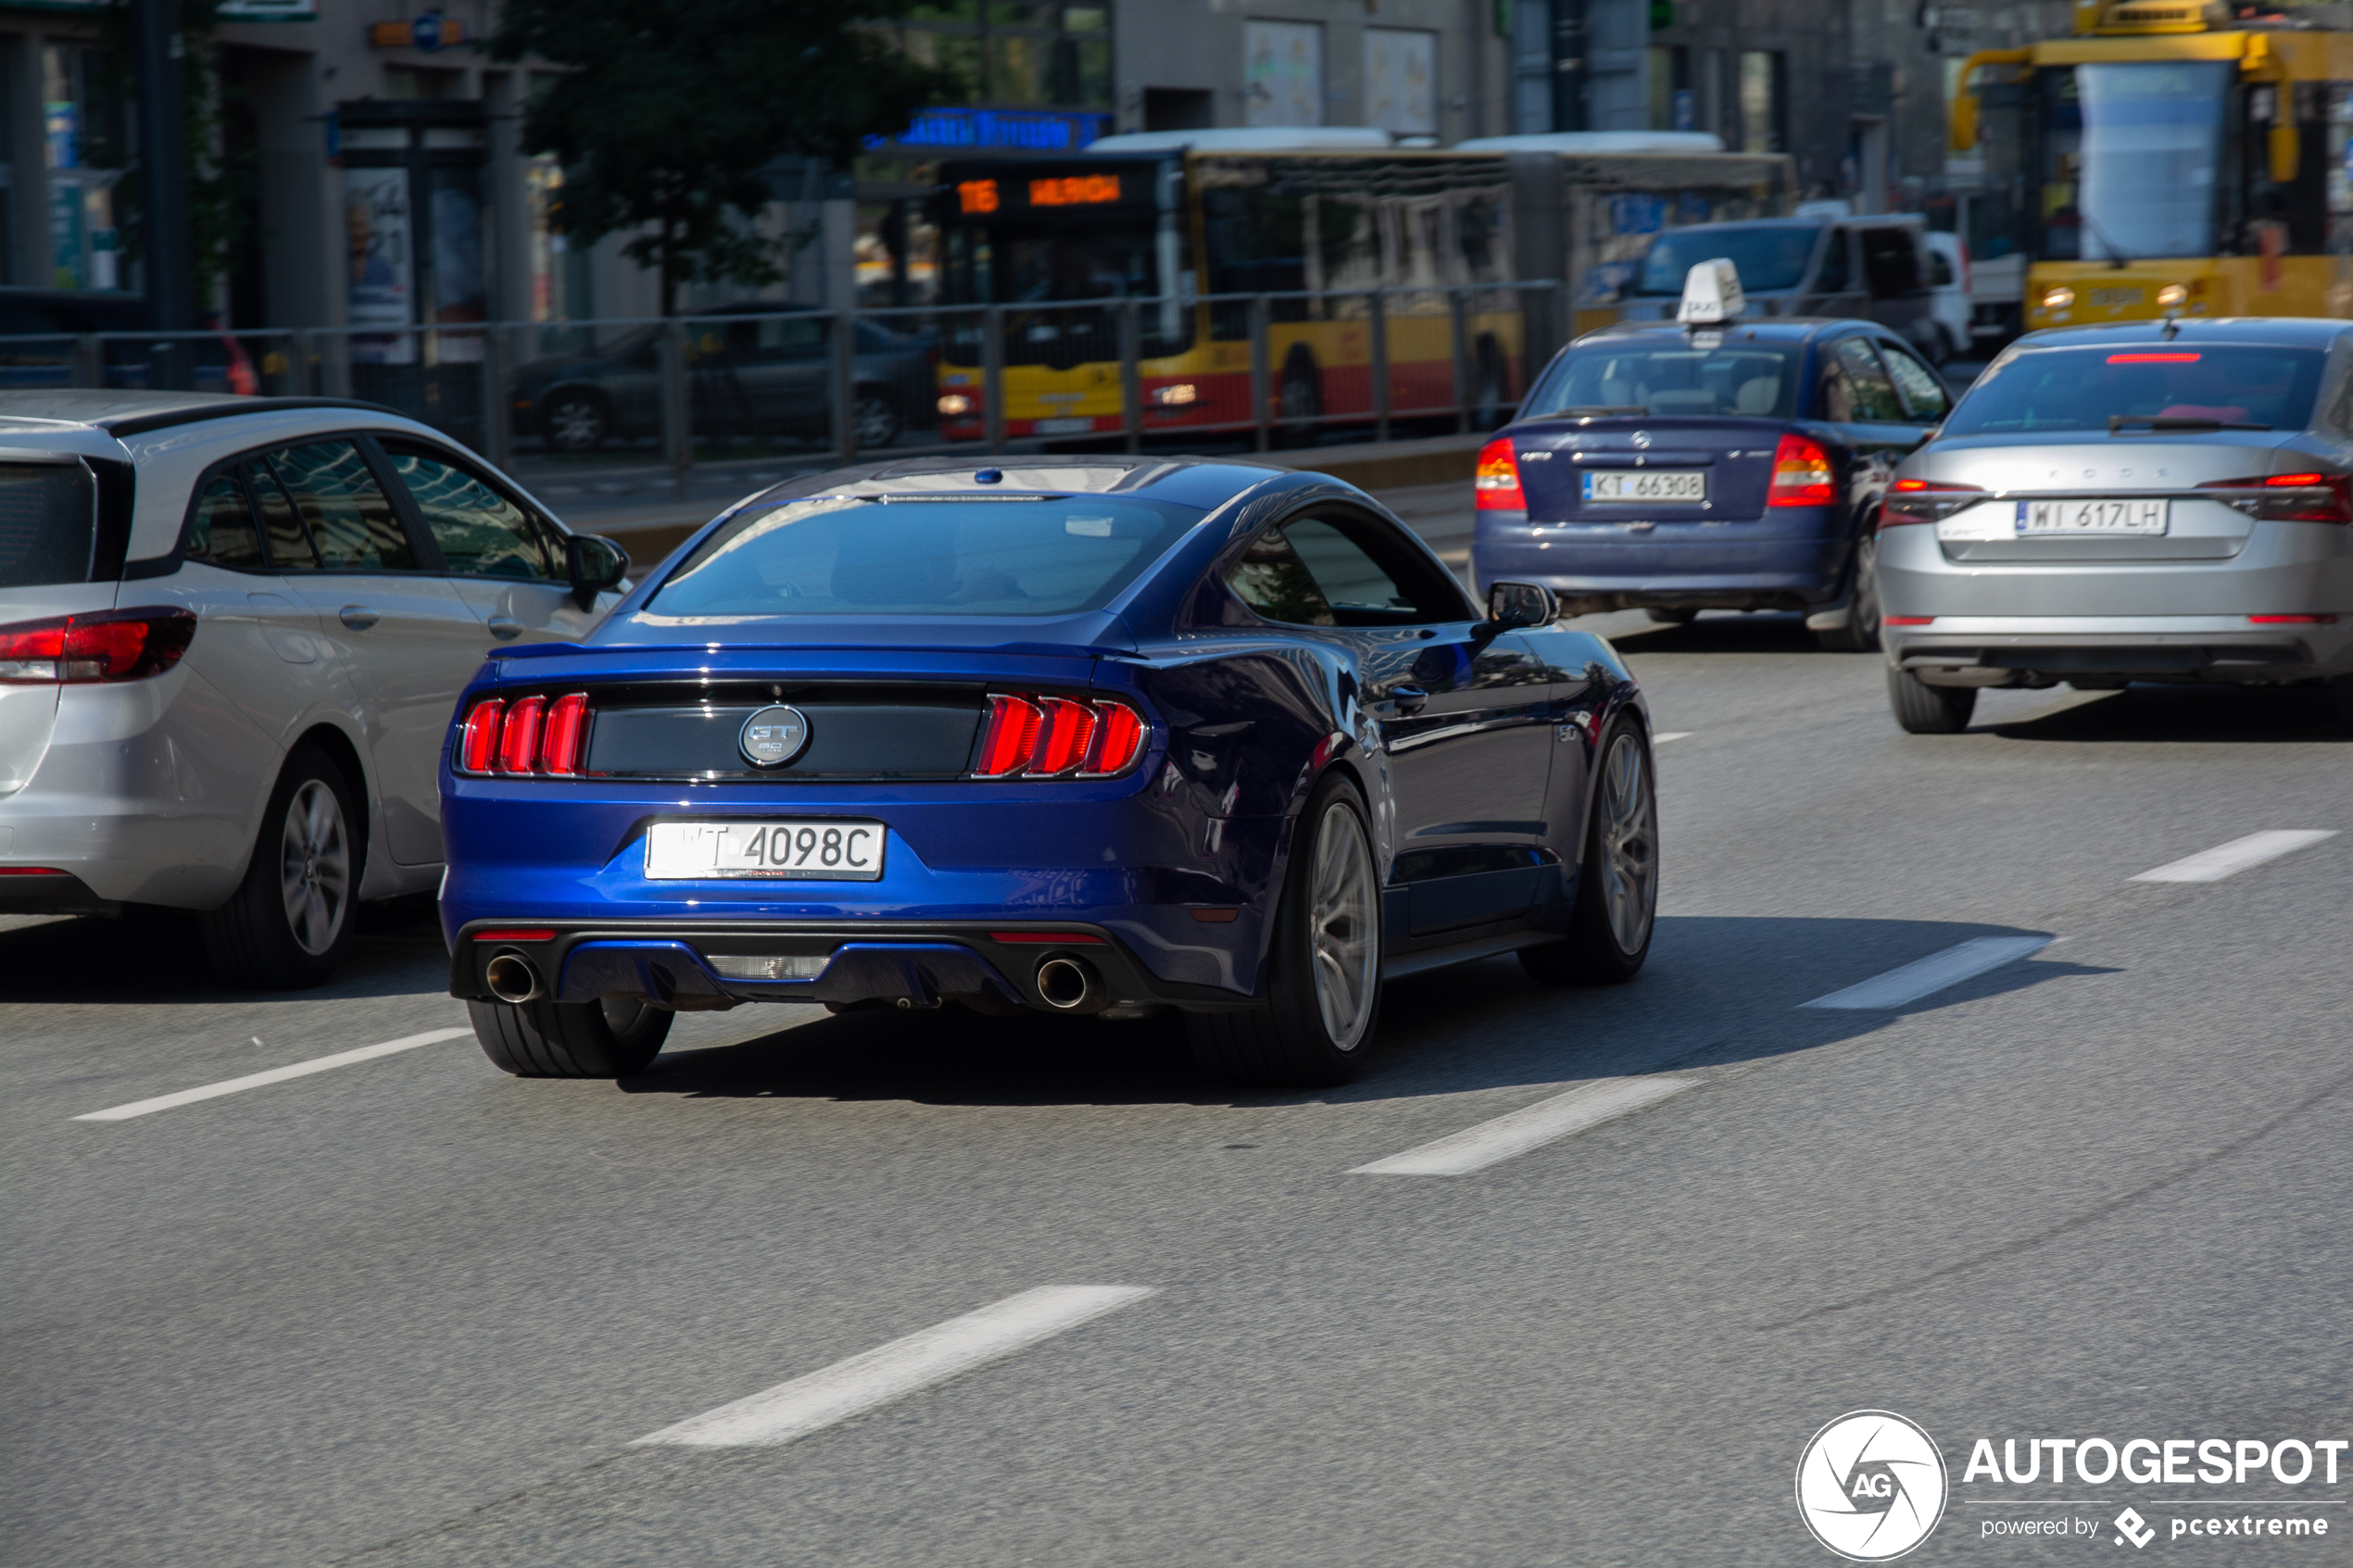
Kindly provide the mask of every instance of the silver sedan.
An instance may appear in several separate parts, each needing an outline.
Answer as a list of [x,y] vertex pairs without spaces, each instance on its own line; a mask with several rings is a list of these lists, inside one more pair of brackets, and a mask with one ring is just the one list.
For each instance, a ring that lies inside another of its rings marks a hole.
[[2328,686],[2347,726],[2353,725],[2353,325],[2324,320],[2227,318],[2041,332],[2022,338],[1999,357],[1954,409],[1936,437],[1903,463],[1883,506],[1878,558],[1891,703],[1899,724],[1916,734],[1965,729],[1982,687],[2057,685],[2111,690],[2137,681]]

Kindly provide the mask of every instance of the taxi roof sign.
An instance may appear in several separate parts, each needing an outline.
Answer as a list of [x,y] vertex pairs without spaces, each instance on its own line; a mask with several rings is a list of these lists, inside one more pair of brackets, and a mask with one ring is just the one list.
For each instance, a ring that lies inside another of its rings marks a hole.
[[1730,258],[1718,257],[1698,263],[1690,268],[1676,319],[1686,324],[1700,325],[1718,323],[1739,315],[1744,307],[1744,293],[1734,264]]

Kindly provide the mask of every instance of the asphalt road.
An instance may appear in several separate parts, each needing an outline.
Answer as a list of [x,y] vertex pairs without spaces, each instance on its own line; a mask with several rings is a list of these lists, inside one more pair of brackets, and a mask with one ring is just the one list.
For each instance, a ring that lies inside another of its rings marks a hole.
[[[379,910],[338,985],[293,997],[222,991],[175,927],[57,920],[0,930],[1,1559],[19,1564],[1828,1564],[1792,1497],[1801,1449],[1843,1411],[1899,1411],[1942,1444],[1953,1499],[1917,1563],[2124,1560],[2107,1522],[2129,1503],[2158,1528],[2211,1512],[2330,1519],[2328,1538],[2157,1538],[2149,1549],[2210,1562],[2353,1562],[2353,1453],[2336,1484],[1995,1485],[1960,1474],[1975,1438],[2347,1438],[2353,1087],[2346,903],[2353,831],[2201,883],[2131,879],[2259,831],[2353,829],[2353,757],[2309,693],[1991,693],[1966,735],[1907,738],[1887,719],[1876,658],[1816,652],[1793,618],[1713,615],[1681,630],[1601,617],[1648,686],[1662,733],[1664,909],[1649,969],[1620,989],[1545,992],[1505,959],[1392,985],[1374,1072],[1339,1093],[1237,1096],[1197,1081],[1164,1026],[761,1011],[686,1016],[652,1072],[620,1085],[508,1080],[460,1037],[115,1122],[83,1114],[462,1023],[427,907]],[[1047,1286],[1149,1289],[1059,1333],[776,1447],[638,1446],[649,1434]],[[1354,1170],[1603,1079],[1689,1085],[1464,1175],[1365,1174]],[[1906,1003],[1845,1010],[1800,1005],[1978,938],[2048,938],[2037,951]],[[2097,1535],[1990,1536],[1994,1522],[2081,1516]]]

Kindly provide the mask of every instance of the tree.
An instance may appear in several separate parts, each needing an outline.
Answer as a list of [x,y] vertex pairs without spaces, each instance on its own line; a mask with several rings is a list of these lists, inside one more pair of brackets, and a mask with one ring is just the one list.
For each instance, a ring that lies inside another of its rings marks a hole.
[[524,144],[559,159],[566,172],[556,220],[572,238],[589,245],[612,232],[631,232],[623,253],[660,272],[661,314],[674,314],[679,284],[710,279],[756,286],[780,277],[775,260],[749,223],[771,199],[761,170],[780,157],[814,155],[846,167],[866,137],[902,132],[920,109],[948,98],[962,86],[954,73],[910,61],[881,26],[906,11],[905,0],[508,0],[489,52],[506,61],[533,57],[568,68],[532,97],[523,119]]
[[[224,132],[229,106],[244,93],[222,81],[216,36],[221,0],[181,0],[182,98],[188,164],[183,175],[190,222],[192,283],[199,319],[207,314],[228,270],[230,252],[249,230],[259,192],[259,175],[251,154],[233,151]],[[110,0],[100,15],[100,34],[111,87],[119,102],[129,104],[140,100],[129,0]],[[116,219],[123,235],[123,259],[128,263],[145,258],[145,171],[134,164],[113,186]]]

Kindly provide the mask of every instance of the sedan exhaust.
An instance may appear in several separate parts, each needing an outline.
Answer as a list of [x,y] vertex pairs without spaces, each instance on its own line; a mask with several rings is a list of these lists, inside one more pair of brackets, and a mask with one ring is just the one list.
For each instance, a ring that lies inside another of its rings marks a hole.
[[486,984],[492,994],[504,1003],[518,1004],[535,999],[542,995],[539,974],[534,965],[521,955],[510,952],[499,954],[490,960],[484,972]]
[[1072,1013],[1100,1011],[1106,1003],[1102,987],[1095,968],[1084,960],[1063,953],[1047,957],[1038,965],[1034,978],[1039,997],[1054,1010]]

